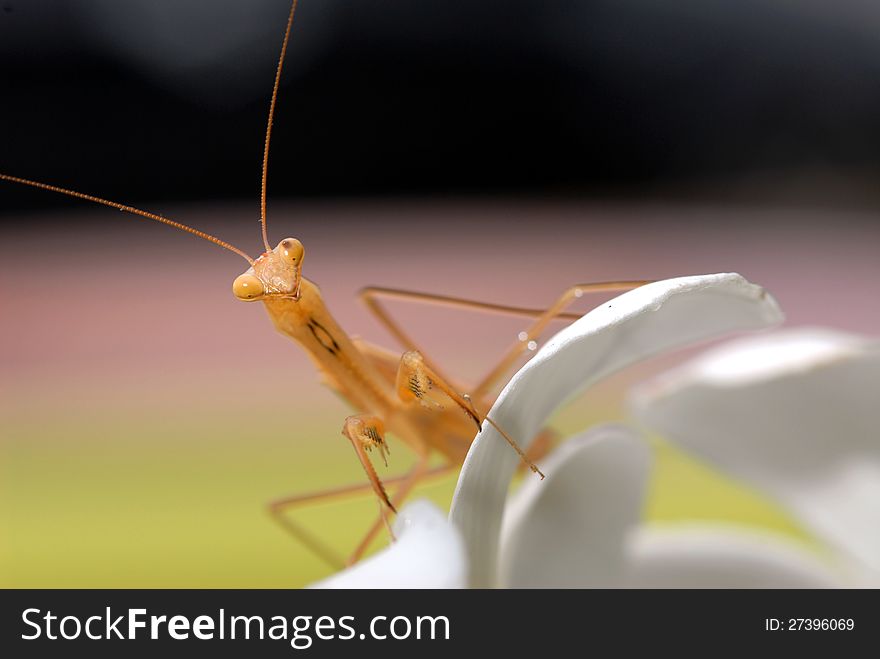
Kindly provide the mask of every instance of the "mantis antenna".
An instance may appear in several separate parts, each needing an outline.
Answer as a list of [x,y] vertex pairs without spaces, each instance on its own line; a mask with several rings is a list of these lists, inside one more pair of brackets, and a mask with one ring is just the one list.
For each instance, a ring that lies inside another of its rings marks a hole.
[[253,265],[253,259],[241,250],[226,242],[212,235],[159,215],[98,197],[40,182],[8,175],[0,173],[0,180],[4,180],[54,192],[104,205],[132,214],[137,215],[163,223],[183,231],[188,232],[226,249],[240,256]]
[[[7,175],[0,172],[0,179],[58,193],[111,207],[121,211],[157,221],[197,236],[228,250],[244,258],[250,265],[254,265],[254,260],[244,252],[229,243],[209,234],[168,218],[133,207],[99,197],[52,185],[28,179]],[[268,252],[272,249],[268,241],[266,214],[267,180],[268,160],[272,127],[282,71],[296,8],[299,0],[293,0],[289,14],[275,77],[269,110],[263,156],[261,183],[261,224],[263,244]]]
[[270,142],[275,110],[282,71],[294,17],[298,1],[293,0],[291,6],[277,66],[269,110],[264,147],[261,182],[261,223],[262,237],[266,251],[272,251],[268,240],[266,204],[267,194],[267,176]]

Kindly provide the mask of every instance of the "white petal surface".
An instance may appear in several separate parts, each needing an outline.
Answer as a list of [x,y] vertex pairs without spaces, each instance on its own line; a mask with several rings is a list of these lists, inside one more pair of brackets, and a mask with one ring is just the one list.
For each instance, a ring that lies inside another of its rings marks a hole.
[[842,576],[834,572],[825,562],[802,547],[777,535],[733,526],[690,523],[677,523],[643,527],[631,537],[629,551],[630,566],[627,585],[636,588],[833,588],[847,585]]
[[637,433],[623,426],[603,426],[568,440],[551,454],[541,466],[547,475],[544,481],[529,477],[507,504],[502,532],[500,563],[500,585],[508,587],[588,588],[601,587],[617,587],[622,583],[626,564],[625,552],[627,534],[639,523],[651,458],[649,447]]
[[[735,330],[767,327],[781,321],[781,314],[774,300],[761,288],[734,274],[718,274],[673,279],[652,283],[626,293],[598,307],[554,336],[511,380],[499,396],[489,415],[525,448],[557,407],[586,387],[632,363],[660,352]],[[472,585],[480,587],[494,586],[496,582],[498,540],[507,489],[519,459],[500,435],[488,424],[484,424],[465,459],[449,516],[462,533],[468,553]]]
[[458,532],[441,511],[432,504],[424,500],[417,500],[401,510],[394,527],[396,541],[383,551],[310,587],[315,588],[354,589],[373,588],[462,588],[467,586],[467,568],[462,541]]
[[782,501],[815,533],[875,571],[880,571],[880,342],[828,330],[800,329],[730,343],[637,390],[633,398],[633,411],[642,422],[727,471],[750,482]]

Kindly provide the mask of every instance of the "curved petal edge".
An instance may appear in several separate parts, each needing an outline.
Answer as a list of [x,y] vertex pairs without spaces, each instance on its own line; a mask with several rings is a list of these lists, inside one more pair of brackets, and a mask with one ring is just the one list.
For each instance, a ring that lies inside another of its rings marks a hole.
[[[782,321],[782,315],[775,301],[760,287],[750,283],[738,274],[728,273],[677,278],[648,284],[619,296],[599,306],[550,339],[522,369],[516,373],[501,393],[488,415],[525,449],[555,409],[590,385],[631,364],[664,351],[716,337],[732,331],[764,328]],[[468,553],[472,585],[486,588],[496,584],[499,534],[507,489],[519,459],[495,429],[486,423],[472,445],[464,463],[453,500],[450,518],[461,531]]]

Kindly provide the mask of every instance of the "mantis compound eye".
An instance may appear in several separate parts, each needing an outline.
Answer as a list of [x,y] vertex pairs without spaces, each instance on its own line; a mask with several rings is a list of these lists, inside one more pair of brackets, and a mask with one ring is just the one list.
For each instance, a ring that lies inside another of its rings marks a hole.
[[279,254],[286,261],[293,265],[300,266],[304,255],[304,248],[302,244],[299,240],[292,238],[286,238],[279,243],[278,250]]
[[241,300],[253,300],[261,297],[264,293],[264,287],[260,279],[253,275],[247,273],[241,275],[234,280],[232,288],[235,296]]

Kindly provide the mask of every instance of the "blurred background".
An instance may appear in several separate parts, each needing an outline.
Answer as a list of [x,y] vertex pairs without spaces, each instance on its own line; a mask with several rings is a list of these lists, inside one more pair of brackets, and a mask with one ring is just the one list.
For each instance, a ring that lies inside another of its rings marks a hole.
[[[564,287],[580,281],[649,278],[735,270],[773,291],[793,324],[818,324],[877,335],[880,324],[876,287],[880,277],[880,10],[868,0],[752,2],[678,0],[447,2],[301,0],[276,115],[270,171],[270,231],[274,240],[293,234],[306,244],[305,274],[318,282],[345,328],[390,347],[392,341],[354,300],[359,287],[376,284],[534,307],[548,304]],[[245,263],[191,237],[68,198],[3,183],[0,187],[0,276],[3,280],[0,355],[0,586],[296,586],[329,571],[270,522],[263,504],[279,496],[359,481],[363,473],[339,431],[349,408],[321,385],[304,355],[273,331],[261,308],[233,301],[228,288]],[[287,11],[287,0],[89,0],[0,0],[0,171],[61,185],[156,211],[218,235],[252,253],[258,251],[259,175],[268,100]],[[649,519],[722,518],[804,535],[773,503],[661,444],[646,515]],[[522,328],[516,321],[404,306],[393,308],[434,355],[465,382],[487,369]],[[553,423],[564,435],[600,420],[626,418],[622,398],[629,383],[676,361],[664,357],[622,374],[560,413]],[[344,553],[376,513],[375,501],[366,498],[301,510],[296,516]],[[454,477],[425,490],[440,503],[448,502]],[[398,442],[388,474],[402,472],[409,460]]]
[[[286,71],[272,161],[274,197],[533,194],[692,198],[869,204],[878,202],[876,174],[880,164],[880,11],[871,0],[783,0],[776,2],[714,0],[496,1],[305,0],[301,5]],[[26,0],[3,0],[0,20],[4,167],[139,200],[254,199],[266,109],[288,3],[284,0]],[[63,205],[63,200],[8,191],[4,206]]]

